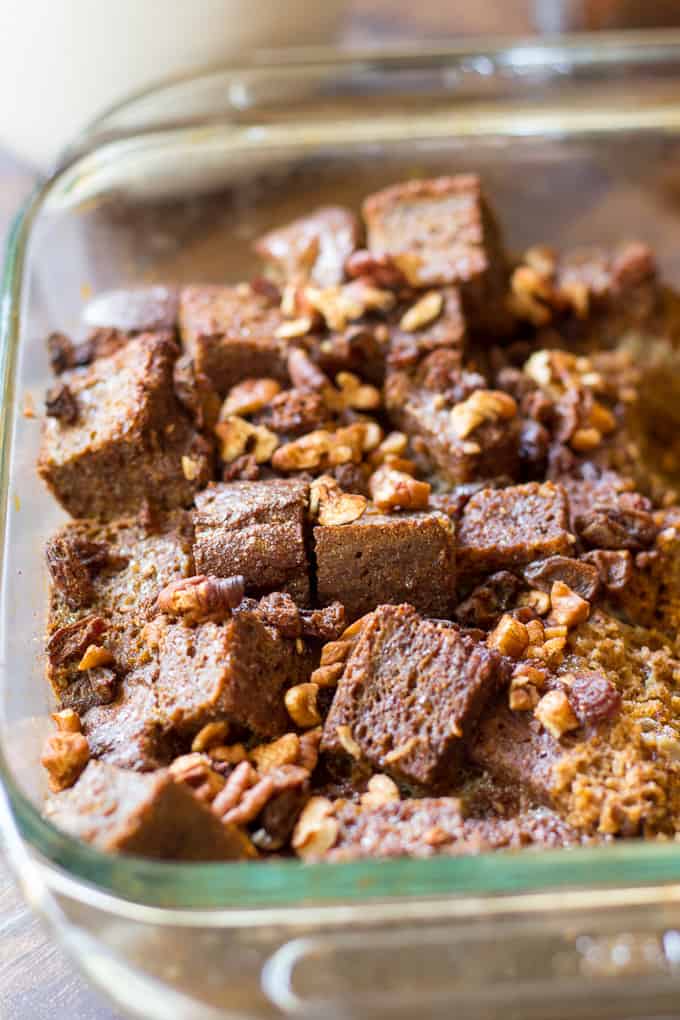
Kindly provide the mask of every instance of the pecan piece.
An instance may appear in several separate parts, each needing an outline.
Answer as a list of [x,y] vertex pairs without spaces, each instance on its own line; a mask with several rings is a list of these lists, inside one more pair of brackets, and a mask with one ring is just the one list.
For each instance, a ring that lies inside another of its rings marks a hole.
[[51,664],[56,667],[62,665],[66,662],[77,657],[80,659],[89,645],[97,643],[107,629],[107,624],[103,618],[95,614],[90,614],[56,630],[47,643],[47,653]]
[[66,383],[58,383],[47,391],[45,402],[47,416],[54,418],[67,425],[74,425],[78,419],[79,411],[76,397]]
[[186,622],[194,622],[225,619],[242,602],[245,591],[245,579],[240,574],[226,579],[203,575],[196,576],[171,582],[162,589],[157,598],[157,605],[159,612],[175,616],[182,616]]
[[651,513],[642,510],[606,507],[595,509],[586,514],[577,517],[575,523],[576,531],[583,542],[591,547],[614,550],[626,549],[636,551],[647,548],[653,544],[658,530]]
[[580,723],[595,725],[613,718],[619,710],[622,702],[621,694],[615,684],[607,677],[594,671],[584,671],[574,675],[570,683],[567,695],[572,708]]
[[400,289],[408,284],[406,276],[395,260],[388,254],[374,254],[365,249],[359,249],[350,255],[345,263],[345,270],[348,276],[354,279],[362,278],[377,288],[386,289]]
[[309,798],[309,791],[307,783],[283,790],[272,797],[261,812],[260,821],[260,827],[253,834],[252,841],[259,849],[270,852],[280,850],[289,840],[300,815]]
[[80,554],[77,544],[60,534],[49,540],[46,547],[46,556],[48,568],[55,587],[71,610],[77,610],[91,603],[95,596],[90,571],[87,563]]
[[50,789],[56,793],[68,788],[74,784],[89,761],[90,753],[88,741],[82,733],[76,732],[57,732],[47,738],[40,760],[42,765],[48,772]]
[[532,587],[549,593],[555,581],[561,581],[585,600],[592,601],[597,594],[600,581],[599,574],[595,566],[589,563],[569,557],[559,555],[555,555],[542,560],[537,560],[530,563],[524,568],[523,573],[525,579]]
[[317,391],[321,393],[330,391],[332,387],[329,379],[325,374],[311,359],[305,350],[301,348],[292,348],[288,354],[287,361],[287,370],[294,387],[301,390]]
[[623,591],[630,582],[633,575],[633,562],[631,553],[627,550],[614,551],[597,549],[584,554],[582,560],[595,567],[598,572],[600,582],[607,592],[614,593]]
[[513,606],[522,587],[522,583],[516,575],[508,571],[500,571],[488,577],[483,583],[476,587],[464,601],[459,604],[455,612],[456,620],[466,627],[488,629],[494,626],[502,614]]

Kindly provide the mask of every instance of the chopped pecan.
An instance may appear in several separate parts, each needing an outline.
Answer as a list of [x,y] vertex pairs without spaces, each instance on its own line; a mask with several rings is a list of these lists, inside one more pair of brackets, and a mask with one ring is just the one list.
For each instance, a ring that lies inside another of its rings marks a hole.
[[[276,785],[272,776],[266,775],[243,792],[236,804],[224,813],[221,809],[219,813],[226,824],[236,824],[243,825],[253,821],[260,813],[276,792]],[[229,779],[225,788],[212,805],[216,811],[218,802],[225,792],[229,784]],[[238,766],[236,771],[242,767]]]
[[455,612],[456,620],[467,627],[488,629],[496,624],[501,615],[513,606],[523,584],[516,575],[508,571],[500,571],[486,578],[483,583],[476,587],[464,601],[459,604]]
[[614,551],[597,549],[584,554],[582,560],[595,568],[598,572],[600,582],[607,592],[614,593],[623,591],[630,582],[633,575],[633,562],[631,553],[627,550]]
[[340,411],[348,409],[363,411],[377,410],[381,405],[381,395],[379,390],[371,384],[364,383],[353,373],[344,371],[337,374],[335,381],[340,391],[338,395],[331,398],[331,402],[335,404],[335,409]]
[[600,581],[597,569],[589,563],[569,557],[559,555],[555,555],[542,560],[537,560],[530,563],[524,568],[523,573],[525,579],[532,587],[549,593],[555,581],[561,581],[582,598],[590,602],[596,597]]
[[651,513],[644,510],[629,509],[617,507],[601,507],[577,517],[575,523],[576,531],[583,542],[590,547],[613,550],[626,549],[636,551],[649,547],[654,543],[658,529]]
[[46,548],[47,565],[54,585],[70,609],[76,610],[84,607],[94,601],[94,589],[92,583],[92,571],[108,560],[108,546],[104,543],[99,543],[80,541],[65,534],[57,534],[48,541]]
[[225,619],[238,606],[243,599],[245,591],[245,580],[241,575],[225,578],[209,577],[205,575],[199,575],[172,582],[162,589],[157,598],[158,611],[175,616],[182,616],[188,622]]
[[580,723],[596,725],[602,722],[611,720],[619,711],[622,700],[620,692],[616,686],[608,677],[593,671],[584,671],[573,675],[570,679],[569,687],[567,694],[569,701]]
[[500,620],[494,629],[489,635],[488,640],[489,646],[495,648],[502,654],[515,659],[519,659],[529,644],[529,636],[525,624],[506,613]]
[[90,754],[88,741],[82,733],[76,732],[58,732],[47,738],[40,761],[43,766],[48,772],[50,789],[54,792],[59,792],[73,785],[89,761]]
[[90,614],[56,630],[47,643],[47,653],[51,664],[56,667],[76,658],[80,659],[88,646],[97,642],[107,630],[107,624],[103,618],[95,614]]
[[552,584],[550,591],[550,596],[552,613],[551,617],[557,624],[572,627],[588,619],[590,612],[590,603],[574,591],[570,587],[560,580],[555,580]]
[[73,425],[78,421],[79,411],[77,399],[68,385],[62,382],[50,388],[45,397],[46,416],[54,418],[67,425]]
[[259,421],[276,434],[289,437],[299,436],[318,429],[328,421],[329,410],[323,397],[319,392],[297,388],[282,391],[274,398],[259,417]]
[[262,810],[259,821],[261,826],[253,833],[252,842],[261,850],[270,852],[279,850],[289,841],[299,816],[309,797],[308,785],[304,783],[283,790],[272,797]]
[[395,508],[414,510],[424,509],[428,508],[431,487],[429,483],[415,479],[410,475],[402,471],[394,469],[388,462],[379,467],[371,476],[369,483],[369,487],[372,498],[377,507],[382,510],[391,510]]
[[281,384],[276,380],[269,378],[250,378],[242,381],[231,388],[220,410],[220,420],[224,420],[232,415],[244,417],[254,414],[266,407],[281,390]]
[[556,689],[548,692],[539,701],[534,711],[535,716],[542,725],[555,739],[559,739],[566,732],[578,728],[579,722],[573,711],[567,696],[564,691]]

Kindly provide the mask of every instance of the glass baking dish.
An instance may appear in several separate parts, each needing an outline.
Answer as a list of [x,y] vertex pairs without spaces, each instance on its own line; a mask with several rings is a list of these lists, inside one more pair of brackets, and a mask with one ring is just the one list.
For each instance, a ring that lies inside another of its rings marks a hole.
[[655,245],[666,278],[680,284],[680,33],[563,39],[556,44],[519,43],[382,54],[298,53],[174,81],[112,110],[72,147],[48,182],[34,194],[17,221],[8,244],[2,299],[2,428],[0,458],[3,567],[0,650],[1,775],[0,813],[10,854],[27,895],[89,976],[129,1013],[143,1017],[396,1016],[470,1017],[657,1016],[671,1013],[680,993],[680,847],[674,843],[619,843],[603,849],[311,866],[292,861],[223,865],[182,865],[102,855],[58,832],[38,812],[44,789],[37,757],[48,726],[49,696],[42,674],[41,637],[47,599],[41,543],[62,517],[33,471],[40,425],[24,411],[39,402],[49,375],[43,340],[51,328],[80,333],[83,306],[100,291],[144,281],[237,281],[255,270],[248,242],[262,230],[322,201],[356,203],[364,193],[404,177],[479,169],[514,249],[538,240],[569,245],[639,236]]

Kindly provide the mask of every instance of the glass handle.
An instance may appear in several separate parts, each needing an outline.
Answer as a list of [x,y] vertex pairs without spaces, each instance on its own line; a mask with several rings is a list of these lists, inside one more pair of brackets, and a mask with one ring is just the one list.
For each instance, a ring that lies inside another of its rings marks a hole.
[[680,931],[648,929],[616,934],[597,930],[597,921],[591,917],[590,926],[559,931],[559,919],[498,927],[491,924],[444,924],[401,930],[371,930],[313,936],[289,941],[270,957],[262,973],[263,990],[273,1004],[288,1016],[337,1018],[402,1017],[415,1020],[419,1017],[473,1018],[531,1016],[532,1004],[542,1018],[594,1015],[594,1005],[623,1001],[627,1017],[648,1015],[652,984],[655,997],[667,991],[669,1003],[677,1003],[680,986]]

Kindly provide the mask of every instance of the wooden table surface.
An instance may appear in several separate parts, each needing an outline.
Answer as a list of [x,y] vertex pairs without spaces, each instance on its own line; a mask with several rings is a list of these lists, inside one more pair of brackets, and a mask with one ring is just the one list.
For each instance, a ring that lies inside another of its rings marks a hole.
[[[7,871],[0,859],[0,1019],[9,1020],[116,1020],[116,1016],[83,981],[71,965],[45,935],[39,923],[26,908]],[[530,0],[487,0],[474,4],[461,0],[360,0],[350,0],[345,39],[351,44],[401,40],[435,39],[473,33],[526,33],[531,31]],[[11,218],[37,179],[37,175],[0,147],[0,243],[4,238]]]

